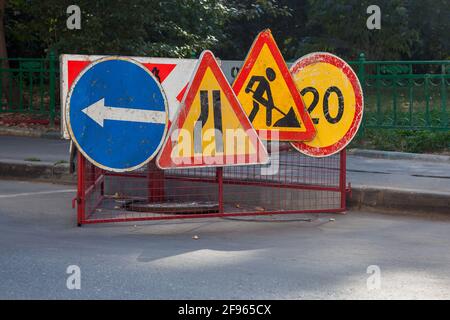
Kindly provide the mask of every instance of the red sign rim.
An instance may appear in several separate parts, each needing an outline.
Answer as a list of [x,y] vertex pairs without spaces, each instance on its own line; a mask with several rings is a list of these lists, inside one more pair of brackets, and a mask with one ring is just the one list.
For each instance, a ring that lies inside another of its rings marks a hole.
[[352,68],[342,59],[332,54],[324,52],[316,52],[303,56],[293,63],[290,69],[292,75],[299,72],[307,66],[316,63],[328,63],[343,71],[352,85],[355,96],[355,113],[350,127],[346,134],[337,142],[327,147],[311,147],[302,142],[291,142],[291,145],[300,152],[313,157],[320,157],[329,156],[339,152],[349,144],[356,134],[362,122],[363,110],[363,92],[358,78]]
[[[216,61],[212,51],[206,50],[201,55],[198,63],[193,72],[192,78],[187,89],[180,107],[162,148],[157,158],[156,164],[161,169],[185,168],[204,167],[225,167],[229,162],[231,166],[244,165],[266,164],[270,161],[266,150],[239,103],[237,98]],[[210,68],[229,102],[244,130],[246,131],[250,130],[254,132],[257,143],[255,147],[256,153],[256,161],[250,162],[250,155],[245,156],[245,163],[234,163],[236,155],[229,156],[221,156],[222,160],[220,164],[209,164],[205,165],[204,160],[200,163],[196,163],[196,156],[182,158],[180,161],[184,160],[189,161],[189,164],[185,164],[170,166],[173,162],[170,156],[172,151],[171,134],[175,128],[182,128],[192,106],[195,97],[208,67]]]
[[[294,81],[282,55],[269,29],[267,29],[258,34],[257,38],[253,43],[244,61],[244,63],[235,79],[232,86],[233,90],[237,96],[241,90],[245,81],[248,77],[264,44],[267,45],[283,77],[292,96],[302,121],[305,127],[306,131],[302,132],[284,131],[279,131],[278,133],[280,141],[295,141],[310,140],[315,136],[316,132],[312,121],[307,112],[302,99],[295,85]],[[257,132],[266,136],[269,137],[272,130],[260,129],[255,129]]]

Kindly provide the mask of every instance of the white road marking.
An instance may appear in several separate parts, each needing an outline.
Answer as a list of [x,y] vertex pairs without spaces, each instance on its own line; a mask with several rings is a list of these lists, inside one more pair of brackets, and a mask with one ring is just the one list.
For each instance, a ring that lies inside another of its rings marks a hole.
[[67,193],[68,193],[77,191],[75,190],[77,189],[65,189],[61,190],[43,191],[24,193],[10,194],[0,195],[0,198],[11,198],[16,197],[29,196],[45,194]]

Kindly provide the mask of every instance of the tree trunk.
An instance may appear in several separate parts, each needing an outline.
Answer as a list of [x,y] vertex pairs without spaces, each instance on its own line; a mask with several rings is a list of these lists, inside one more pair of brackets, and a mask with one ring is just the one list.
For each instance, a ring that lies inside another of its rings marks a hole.
[[[0,55],[1,63],[0,65],[2,69],[7,69],[9,68],[9,64],[7,58],[7,52],[5,35],[4,28],[4,18],[5,8],[7,0],[0,0]],[[7,88],[8,84],[7,74],[5,74],[3,70],[0,72],[2,83],[2,93],[4,93],[8,92]]]
[[[1,61],[0,66],[2,70],[0,71],[1,83],[2,88],[0,98],[0,111],[3,107],[3,95],[5,96],[7,101],[10,105],[14,107],[18,107],[20,102],[20,93],[17,86],[11,78],[12,74],[5,70],[9,69],[9,65],[7,52],[4,22],[5,8],[8,0],[0,0],[0,57]],[[12,90],[10,90],[10,86],[12,86]]]

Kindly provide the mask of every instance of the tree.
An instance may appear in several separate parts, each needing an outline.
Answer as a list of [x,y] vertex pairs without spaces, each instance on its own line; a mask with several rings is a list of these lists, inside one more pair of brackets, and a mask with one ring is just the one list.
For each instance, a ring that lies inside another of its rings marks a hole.
[[426,1],[408,1],[408,6],[411,13],[408,23],[410,29],[416,30],[418,34],[418,40],[415,46],[412,47],[411,56],[415,59],[421,59],[428,60],[437,59],[441,60],[450,58],[450,8],[448,0],[434,0],[431,5]]
[[226,2],[232,8],[227,16],[224,24],[223,31],[225,38],[216,48],[218,55],[224,59],[244,59],[255,38],[259,32],[265,29],[270,28],[272,32],[280,47],[283,50],[287,44],[282,40],[286,38],[285,32],[289,29],[288,23],[292,22],[293,14],[292,10],[286,6],[273,0],[260,0],[256,1],[242,0],[230,0]]
[[[12,0],[10,12],[20,11],[21,15],[10,21],[9,30],[13,42],[27,42],[32,44],[38,41],[42,44],[40,50],[54,48],[60,53],[101,54],[146,55],[177,57],[189,57],[205,48],[212,47],[220,41],[222,36],[221,29],[225,16],[229,9],[222,1],[206,0],[174,0],[170,1],[140,0],[129,1],[121,0],[99,0],[95,1],[85,0],[76,1],[82,12],[82,25],[81,30],[69,30],[66,26],[66,8],[73,2],[68,0],[48,0],[44,1],[28,0]],[[33,38],[24,39],[13,30],[22,30],[26,28],[28,34],[37,35]]]
[[61,53],[142,55],[153,56],[182,57],[198,56],[203,49],[212,49],[221,59],[243,59],[258,32],[270,27],[286,60],[294,60],[307,53],[315,51],[329,51],[348,59],[355,59],[361,51],[370,59],[448,59],[449,45],[449,11],[448,0],[437,0],[432,3],[420,0],[380,0],[376,3],[381,7],[381,30],[370,30],[366,28],[367,8],[372,2],[368,0],[158,0],[95,0],[77,0],[76,4],[82,9],[82,30],[70,30],[66,28],[66,8],[74,2],[68,0],[10,0],[1,2],[4,9],[6,44],[11,56],[43,57],[50,47]]
[[2,59],[2,67],[3,69],[3,64],[7,56],[6,41],[5,37],[4,24],[5,8],[7,0],[0,0],[0,59]]
[[298,56],[308,52],[321,50],[333,52],[348,59],[355,59],[360,52],[365,52],[368,57],[373,60],[407,58],[411,57],[412,52],[411,48],[417,42],[418,36],[416,30],[410,29],[408,23],[410,12],[407,6],[407,1],[401,0],[381,0],[376,3],[381,7],[382,23],[380,30],[369,30],[366,26],[366,21],[369,16],[366,12],[367,7],[372,4],[369,0],[348,0],[326,1],[308,0],[308,20],[306,26],[309,36],[302,39],[302,45],[298,47]]
[[9,65],[7,47],[5,33],[5,29],[4,24],[7,0],[0,0],[0,59],[1,77],[1,81],[2,95],[0,95],[0,108],[4,107],[3,106],[2,99],[4,94],[9,104],[13,106],[17,106],[20,98],[19,95],[20,94],[18,88],[11,83],[11,91],[10,88],[10,82],[15,80],[10,80],[12,74],[8,73]]

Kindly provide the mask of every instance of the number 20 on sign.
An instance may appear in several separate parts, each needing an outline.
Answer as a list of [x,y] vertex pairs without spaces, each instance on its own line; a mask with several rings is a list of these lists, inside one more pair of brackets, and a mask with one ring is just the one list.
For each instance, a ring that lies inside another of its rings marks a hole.
[[342,150],[353,139],[361,123],[363,112],[363,95],[360,84],[356,75],[349,65],[344,61],[336,56],[328,53],[312,53],[301,58],[292,65],[290,71],[316,129],[317,133],[313,140],[301,142],[293,142],[292,145],[300,152],[310,156],[319,157],[329,156]]

